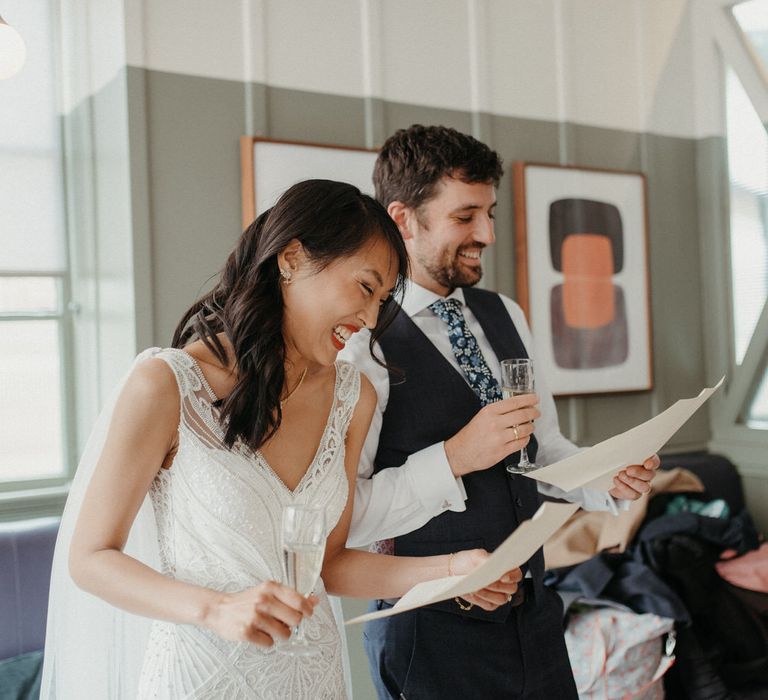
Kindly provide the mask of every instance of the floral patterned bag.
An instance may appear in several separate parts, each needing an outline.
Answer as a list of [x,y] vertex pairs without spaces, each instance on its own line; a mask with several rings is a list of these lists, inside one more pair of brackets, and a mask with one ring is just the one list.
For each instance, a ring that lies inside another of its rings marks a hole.
[[[612,607],[585,608],[581,611],[571,610],[565,638],[580,700],[660,700],[664,697],[663,676],[674,662],[674,621],[654,614],[640,614]],[[664,635],[669,635],[664,643]]]

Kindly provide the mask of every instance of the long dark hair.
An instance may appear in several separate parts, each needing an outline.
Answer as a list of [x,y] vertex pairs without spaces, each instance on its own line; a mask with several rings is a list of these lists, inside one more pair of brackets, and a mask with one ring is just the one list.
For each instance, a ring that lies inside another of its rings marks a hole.
[[284,382],[285,343],[282,333],[283,305],[277,256],[294,239],[300,241],[306,254],[318,272],[337,259],[354,254],[378,235],[388,243],[397,262],[398,276],[395,291],[383,306],[371,335],[371,347],[394,318],[398,308],[392,297],[400,298],[408,270],[408,257],[399,230],[382,205],[350,184],[316,179],[301,182],[288,189],[272,208],[261,214],[244,232],[227,260],[215,287],[192,305],[182,317],[174,333],[172,345],[178,349],[199,338],[225,367],[229,365],[228,354],[217,335],[222,332],[232,344],[237,371],[237,380],[232,392],[220,402],[220,415],[226,430],[224,444],[230,448],[239,440],[256,450],[275,433],[281,422],[280,396]]

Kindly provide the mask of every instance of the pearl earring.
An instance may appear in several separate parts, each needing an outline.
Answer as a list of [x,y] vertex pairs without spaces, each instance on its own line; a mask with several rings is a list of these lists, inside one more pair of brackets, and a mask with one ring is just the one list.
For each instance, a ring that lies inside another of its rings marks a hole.
[[292,278],[292,274],[290,270],[287,270],[280,268],[280,274],[283,280],[284,284],[288,284],[290,283]]

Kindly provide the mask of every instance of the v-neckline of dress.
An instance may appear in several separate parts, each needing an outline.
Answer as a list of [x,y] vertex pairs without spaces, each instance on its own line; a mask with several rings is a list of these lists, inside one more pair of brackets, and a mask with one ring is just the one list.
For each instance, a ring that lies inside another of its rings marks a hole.
[[324,443],[332,425],[337,406],[338,396],[338,385],[340,377],[337,364],[334,363],[335,376],[332,402],[321,438],[319,443],[312,458],[308,464],[301,478],[293,489],[289,488],[285,482],[277,473],[273,468],[260,449],[255,451],[256,456],[284,489],[293,497],[297,495],[311,472],[313,466],[324,449]]
[[[334,362],[335,377],[332,402],[322,435],[317,448],[304,473],[294,488],[292,490],[273,468],[260,449],[254,450],[240,443],[240,447],[251,453],[266,469],[289,495],[293,498],[298,494],[322,451],[336,411],[338,399],[338,386],[340,378],[340,374],[337,363]],[[178,350],[191,360],[195,373],[214,404],[219,401],[206,378],[201,367],[195,357],[183,349]]]

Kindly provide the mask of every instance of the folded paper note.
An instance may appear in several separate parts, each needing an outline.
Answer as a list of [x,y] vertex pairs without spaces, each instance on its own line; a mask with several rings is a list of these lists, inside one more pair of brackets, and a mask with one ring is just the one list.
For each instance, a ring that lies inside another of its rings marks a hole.
[[628,465],[639,464],[662,447],[693,414],[723,384],[724,376],[714,387],[703,389],[697,397],[680,400],[655,417],[625,432],[610,438],[568,458],[526,474],[530,478],[553,485],[565,491],[586,487],[606,491],[612,488],[614,475]]
[[454,576],[423,582],[413,587],[400,599],[394,607],[356,617],[347,621],[347,625],[359,623],[393,615],[427,605],[471,593],[484,588],[501,578],[507,571],[521,566],[558,530],[579,507],[578,504],[543,503],[531,519],[523,522],[488,558],[484,563],[469,574],[461,576]]

